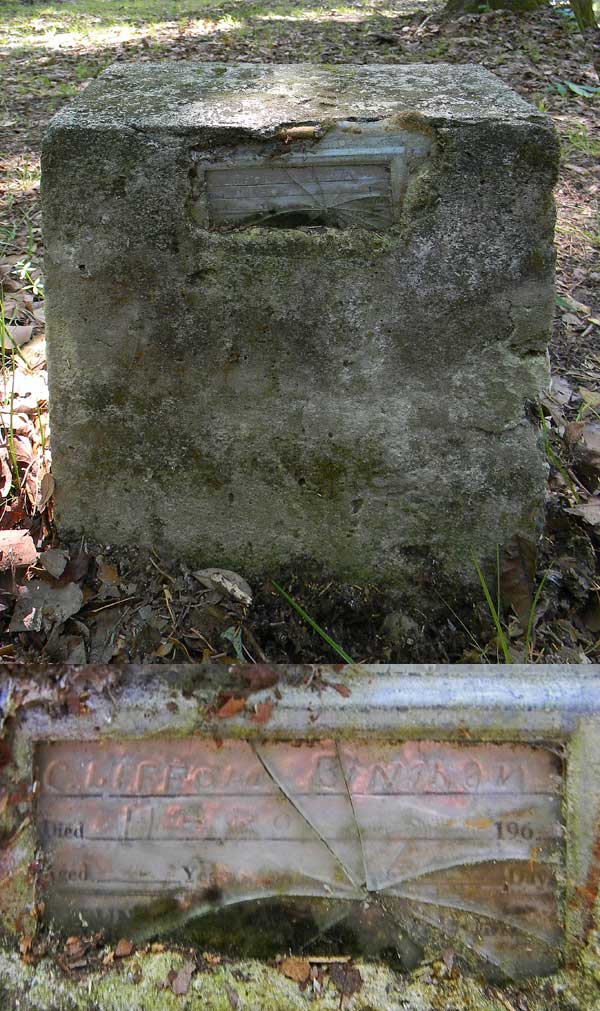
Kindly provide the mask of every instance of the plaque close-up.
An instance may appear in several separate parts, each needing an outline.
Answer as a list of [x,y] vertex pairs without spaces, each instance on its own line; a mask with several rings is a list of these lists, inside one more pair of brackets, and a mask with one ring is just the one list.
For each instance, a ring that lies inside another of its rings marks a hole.
[[[40,746],[38,821],[48,876],[47,910],[50,917],[72,930],[82,916],[91,927],[110,925],[126,931],[132,916],[137,923],[145,910],[152,922],[153,903],[170,900],[190,917],[211,907],[211,895],[223,905],[277,896],[307,896],[364,902],[380,900],[388,916],[402,926],[406,914],[443,929],[454,924],[470,936],[473,947],[494,960],[497,945],[517,951],[524,945],[541,970],[554,965],[553,949],[561,940],[558,881],[562,875],[562,760],[551,751],[526,745],[411,742],[400,744],[332,741],[254,744],[242,741],[204,741],[193,739],[124,743],[51,743]],[[479,919],[495,922],[494,934],[482,935]]]
[[[85,684],[83,715],[60,708],[61,688],[50,688],[9,724],[12,760],[1,773],[29,783],[14,841],[0,853],[4,877],[0,912],[5,928],[19,930],[32,909],[40,927],[68,937],[82,929],[141,942],[166,937],[253,955],[290,949],[391,958],[408,969],[451,948],[466,970],[502,979],[554,973],[594,924],[597,839],[600,693],[595,676],[515,674],[498,679],[466,668],[400,670],[370,665],[343,668],[271,668],[273,691],[244,689],[243,668],[231,668],[226,677],[206,664],[192,679],[175,668],[154,676],[151,691],[135,666],[111,675],[110,692]],[[18,914],[17,882],[35,867],[35,893]],[[264,725],[252,718],[259,704],[268,703],[270,718]],[[222,718],[222,698],[236,698],[235,714]]]

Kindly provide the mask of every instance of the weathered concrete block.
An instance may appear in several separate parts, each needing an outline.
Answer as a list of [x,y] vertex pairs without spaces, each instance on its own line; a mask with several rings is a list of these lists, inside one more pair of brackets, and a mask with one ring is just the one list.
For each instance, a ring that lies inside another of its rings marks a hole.
[[[554,972],[565,957],[576,962],[590,932],[598,929],[600,790],[600,669],[453,667],[221,668],[201,665],[163,668],[87,668],[61,677],[9,678],[1,694],[0,840],[0,925],[8,932],[31,933],[37,916],[70,934],[81,926],[135,939],[171,936],[244,956],[306,947],[374,955],[390,952],[408,969],[424,959],[439,960],[450,944],[462,967],[494,977],[513,978]],[[236,715],[228,716],[230,698],[240,699]]]
[[554,185],[558,146],[549,120],[481,67],[439,65],[332,67],[166,63],[112,67],[52,121],[43,149],[43,183],[53,450],[60,526],[112,542],[140,542],[211,561],[266,573],[302,559],[342,578],[375,578],[415,589],[428,562],[460,584],[472,578],[471,555],[487,559],[517,532],[530,535],[540,517],[545,467],[531,406],[547,383],[546,345],[552,304]]

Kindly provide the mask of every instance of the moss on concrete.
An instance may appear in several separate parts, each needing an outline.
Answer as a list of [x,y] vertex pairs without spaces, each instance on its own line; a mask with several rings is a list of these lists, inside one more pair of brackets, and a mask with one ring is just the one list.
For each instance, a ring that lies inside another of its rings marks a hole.
[[349,1011],[512,1011],[522,1007],[530,1011],[597,1011],[600,1004],[600,955],[597,938],[593,938],[577,969],[562,972],[551,978],[534,980],[522,987],[499,988],[468,977],[449,978],[443,962],[426,965],[405,976],[379,964],[358,963],[363,985],[358,993],[341,1001],[339,991],[327,977],[321,995],[286,978],[275,965],[253,960],[227,962],[195,972],[186,995],[176,996],[168,983],[169,973],[179,971],[189,960],[190,952],[172,951],[157,952],[141,951],[101,971],[66,974],[50,959],[44,959],[35,966],[24,965],[16,953],[0,950],[0,998],[2,1011],[167,1011],[229,1011],[236,1006],[244,1011],[333,1011],[343,1007]]

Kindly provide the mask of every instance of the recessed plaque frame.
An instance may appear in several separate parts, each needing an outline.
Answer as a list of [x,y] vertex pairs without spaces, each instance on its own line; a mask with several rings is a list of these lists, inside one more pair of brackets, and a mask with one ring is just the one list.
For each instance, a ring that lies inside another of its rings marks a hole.
[[311,139],[269,141],[251,148],[241,147],[222,161],[208,160],[199,151],[195,165],[195,220],[211,230],[226,231],[253,226],[286,228],[308,226],[325,226],[339,228],[363,228],[373,231],[385,231],[400,221],[404,194],[410,174],[424,164],[434,151],[434,144],[429,136],[420,132],[400,129],[395,122],[379,121],[339,121]]
[[[510,978],[553,971],[564,957],[573,958],[593,926],[600,873],[600,675],[597,668],[575,673],[569,668],[412,667],[268,668],[274,687],[250,694],[244,668],[203,667],[83,669],[59,678],[14,676],[4,679],[0,704],[5,715],[0,791],[4,845],[0,844],[0,915],[5,931],[21,932],[38,918],[73,930],[81,921],[129,936],[154,936],[206,915],[209,919],[274,901],[311,911],[320,930],[350,921],[386,949],[403,935],[406,962],[450,942],[468,965]],[[228,693],[247,700],[243,712],[231,718],[219,717],[220,702]],[[266,724],[253,720],[256,706],[269,699],[274,705]]]

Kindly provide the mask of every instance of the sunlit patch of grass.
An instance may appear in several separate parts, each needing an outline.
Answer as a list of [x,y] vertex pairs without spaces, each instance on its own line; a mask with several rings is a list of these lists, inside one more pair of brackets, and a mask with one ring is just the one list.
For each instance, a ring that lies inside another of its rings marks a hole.
[[592,228],[583,228],[575,225],[571,222],[565,221],[561,221],[556,226],[556,230],[557,234],[567,236],[579,246],[590,246],[596,248],[600,247],[600,227],[596,229]]
[[249,0],[193,0],[187,5],[183,17],[179,0],[127,0],[126,4],[118,0],[76,0],[68,5],[43,3],[28,5],[26,12],[21,3],[10,2],[3,5],[0,45],[7,49],[69,49],[129,42],[141,37],[194,25],[198,32],[222,31],[229,26],[238,28],[253,21],[285,19],[320,22],[334,20],[365,20],[375,12],[377,16],[393,18],[411,11],[433,9],[432,0],[409,0],[381,9],[377,0],[352,0],[344,2],[316,2],[312,0],[264,0],[260,3]]
[[11,198],[25,196],[40,187],[40,168],[39,161],[18,155],[9,157],[0,157],[0,168],[4,177],[3,188],[5,192],[5,196],[11,204]]
[[[27,35],[15,35],[8,39],[0,40],[0,46],[6,50],[21,51],[25,48],[30,49],[63,52],[75,51],[84,53],[88,50],[107,49],[120,45],[134,44],[148,39],[163,40],[173,40],[184,28],[178,21],[167,21],[119,24],[109,26],[97,25],[84,31],[76,29],[58,32],[47,31],[43,34]],[[185,23],[185,36],[195,35],[203,36],[243,29],[244,22],[231,16],[213,19],[207,18]],[[40,94],[48,93],[37,89],[34,82],[33,88]],[[57,86],[52,93],[59,94],[61,89]]]
[[562,144],[563,158],[571,155],[573,151],[578,152],[595,159],[600,158],[600,138],[593,133],[585,124],[577,123],[567,128],[562,135]]

